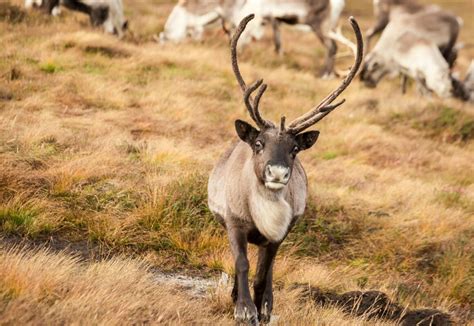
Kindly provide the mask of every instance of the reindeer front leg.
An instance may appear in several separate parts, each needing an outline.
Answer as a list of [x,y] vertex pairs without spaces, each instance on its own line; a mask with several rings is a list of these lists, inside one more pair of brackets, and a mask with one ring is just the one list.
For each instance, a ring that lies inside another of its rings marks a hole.
[[257,270],[254,282],[254,301],[258,311],[259,319],[262,323],[266,323],[270,322],[271,314],[273,307],[273,290],[272,286],[273,276],[273,266],[275,257],[280,244],[271,243],[265,247],[259,247]]
[[236,303],[234,315],[237,322],[246,322],[252,325],[258,325],[258,316],[256,307],[251,298],[248,281],[249,263],[247,256],[247,236],[243,229],[236,226],[229,226],[228,232],[231,248],[235,261],[236,284],[234,284],[233,297],[236,291]]

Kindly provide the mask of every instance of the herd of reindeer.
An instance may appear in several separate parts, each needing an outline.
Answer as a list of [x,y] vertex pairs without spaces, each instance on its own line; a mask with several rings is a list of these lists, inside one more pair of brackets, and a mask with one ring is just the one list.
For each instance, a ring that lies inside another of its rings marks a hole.
[[[465,101],[474,102],[474,60],[470,65],[464,79],[460,79],[453,71],[458,52],[462,45],[458,43],[458,36],[463,24],[462,19],[451,12],[436,5],[420,4],[413,0],[373,0],[375,23],[365,34],[366,54],[360,76],[361,81],[367,86],[373,88],[385,77],[401,77],[401,89],[405,94],[408,79],[414,80],[420,93],[424,95],[434,94],[443,98],[453,97]],[[225,32],[230,36],[242,18],[252,13],[256,16],[241,36],[240,47],[263,37],[265,24],[272,26],[275,50],[282,55],[280,23],[295,25],[302,31],[313,31],[326,50],[325,61],[321,74],[322,79],[337,76],[334,67],[338,42],[355,52],[355,44],[342,35],[338,21],[345,6],[345,0],[179,0],[170,13],[163,31],[155,39],[161,43],[171,42],[176,43],[189,39],[200,40],[206,27],[220,21]],[[124,17],[122,0],[25,0],[26,7],[35,7],[53,15],[59,15],[62,7],[87,14],[93,26],[103,26],[106,32],[122,36],[126,33],[128,22]],[[374,47],[370,49],[370,41],[379,33],[382,33]]]
[[[247,111],[257,127],[241,120],[235,120],[235,129],[240,141],[234,144],[224,153],[211,173],[208,185],[208,201],[210,210],[227,231],[235,263],[235,276],[232,297],[235,304],[234,318],[239,322],[254,325],[270,322],[273,308],[272,272],[276,254],[281,244],[305,209],[307,196],[307,176],[297,156],[299,152],[311,148],[318,139],[319,131],[306,131],[343,104],[345,100],[335,102],[358,74],[364,83],[374,88],[384,76],[402,76],[403,88],[408,78],[414,79],[422,93],[434,93],[441,97],[455,97],[472,102],[474,90],[474,63],[464,80],[460,80],[451,74],[458,50],[457,39],[462,23],[459,17],[438,7],[416,4],[411,0],[374,0],[376,23],[367,32],[365,43],[357,21],[352,16],[349,20],[355,35],[355,44],[342,35],[338,22],[345,4],[345,0],[181,0],[173,9],[161,34],[156,38],[160,42],[179,42],[189,37],[201,39],[205,26],[220,20],[230,39],[232,69],[242,92]],[[263,25],[269,24],[273,27],[275,50],[281,52],[280,23],[307,25],[319,37],[327,52],[322,77],[329,77],[335,74],[334,63],[338,42],[348,46],[354,54],[355,60],[350,70],[336,89],[310,110],[287,125],[284,115],[278,123],[264,119],[259,110],[260,101],[268,86],[260,79],[248,85],[241,74],[237,56],[239,48],[253,39],[261,39]],[[93,25],[103,25],[106,31],[122,36],[127,26],[121,0],[80,1],[72,0],[26,0],[27,6],[36,6],[52,14],[59,14],[61,6],[88,14]],[[253,288],[253,300],[249,288],[249,261],[247,255],[248,242],[258,246],[258,259]],[[381,31],[381,36],[373,49],[369,49],[370,40]]]

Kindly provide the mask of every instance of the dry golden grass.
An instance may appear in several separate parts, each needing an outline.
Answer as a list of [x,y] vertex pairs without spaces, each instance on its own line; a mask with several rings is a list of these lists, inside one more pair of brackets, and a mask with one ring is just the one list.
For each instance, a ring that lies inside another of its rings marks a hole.
[[[247,117],[230,66],[226,38],[217,26],[206,33],[205,42],[160,46],[152,41],[152,36],[161,30],[173,1],[124,1],[132,32],[122,42],[89,27],[86,17],[65,12],[62,17],[52,18],[33,13],[4,16],[0,10],[0,198],[0,229],[5,247],[0,250],[0,323],[26,322],[35,323],[127,324],[132,322],[207,323],[218,321],[231,324],[232,307],[227,289],[216,289],[207,298],[195,298],[154,279],[154,269],[216,277],[221,270],[231,274],[233,267],[224,232],[208,212],[206,201],[207,175],[220,154],[235,137],[232,120]],[[459,323],[468,323],[474,298],[473,254],[474,216],[474,106],[454,101],[420,97],[413,87],[402,97],[398,81],[384,81],[376,90],[365,89],[357,80],[344,95],[348,103],[318,125],[321,135],[317,145],[301,157],[309,177],[310,197],[307,213],[287,239],[276,263],[275,281],[278,286],[275,313],[288,324],[364,325],[377,323],[349,317],[336,309],[298,307],[294,293],[287,289],[295,282],[307,282],[324,289],[338,292],[369,288],[383,291],[407,307],[431,307],[450,312]],[[243,75],[249,80],[262,76],[270,86],[262,105],[263,114],[275,120],[284,113],[290,119],[307,110],[336,86],[339,81],[321,81],[312,74],[321,66],[324,52],[315,37],[286,27],[283,31],[284,58],[273,54],[269,33],[264,40],[245,49],[241,56]],[[455,69],[462,75],[474,54],[474,26],[472,1],[435,1],[459,14],[466,22],[460,39],[465,45]],[[370,1],[348,2],[347,15],[354,14],[366,28],[371,20]],[[67,245],[83,257],[100,257],[81,261],[69,252],[53,252]],[[32,244],[49,244],[53,251],[31,251]],[[9,244],[27,240],[30,246],[8,250]],[[341,69],[350,64],[350,57],[338,60]],[[9,2],[21,6],[20,0]]]
[[[184,289],[179,290],[163,283],[153,272],[150,266],[141,260],[116,257],[106,261],[85,264],[77,257],[62,253],[54,254],[46,250],[35,250],[20,248],[13,248],[6,250],[2,248],[0,254],[0,311],[2,312],[1,325],[24,324],[44,324],[53,325],[76,324],[100,324],[113,325],[136,324],[209,324],[232,325],[231,310],[231,301],[228,295],[229,288],[219,287],[211,290],[206,298],[196,296]],[[322,309],[309,304],[300,306],[296,292],[277,291],[280,297],[285,297],[284,304],[277,301],[280,318],[291,324],[306,324],[331,325],[336,320],[342,325],[369,325],[362,318],[347,318],[340,310],[333,308]],[[370,325],[391,325],[383,322],[372,321]]]

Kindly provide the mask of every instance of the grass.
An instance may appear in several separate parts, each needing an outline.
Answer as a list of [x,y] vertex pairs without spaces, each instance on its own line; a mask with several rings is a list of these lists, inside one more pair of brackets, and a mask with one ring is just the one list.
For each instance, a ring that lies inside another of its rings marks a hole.
[[448,106],[436,105],[429,105],[421,110],[415,110],[402,114],[396,113],[385,122],[388,128],[398,128],[393,122],[397,122],[401,124],[412,128],[423,136],[446,142],[464,143],[474,139],[474,117],[470,112],[466,113]]
[[[91,28],[86,17],[66,12],[58,19],[20,10],[21,1],[14,0],[16,7],[0,5],[0,39],[4,45],[0,61],[0,322],[111,324],[160,322],[172,324],[231,323],[232,309],[228,287],[216,288],[203,298],[196,298],[177,287],[156,282],[156,270],[209,277],[233,272],[233,263],[224,231],[207,209],[207,176],[220,155],[235,138],[234,119],[248,119],[239,89],[231,72],[227,39],[217,27],[207,30],[204,41],[161,46],[152,41],[153,34],[161,31],[173,1],[125,2],[131,30],[123,41]],[[408,308],[432,307],[451,313],[459,324],[468,324],[474,298],[473,259],[474,176],[471,169],[474,159],[473,106],[455,101],[419,97],[413,85],[402,96],[397,80],[386,80],[376,90],[366,89],[356,80],[344,95],[348,102],[315,127],[322,132],[314,148],[300,155],[309,179],[308,209],[286,240],[275,265],[276,313],[288,324],[390,325],[385,322],[347,316],[337,308],[300,304],[290,288],[293,283],[307,283],[328,291],[381,290]],[[340,80],[322,81],[312,75],[321,67],[324,53],[314,36],[285,27],[282,32],[285,55],[281,58],[272,53],[270,33],[241,53],[241,69],[247,81],[263,77],[270,87],[262,101],[262,115],[276,121],[284,113],[290,120],[308,110],[339,84]],[[455,70],[463,74],[474,54],[474,25],[466,14],[472,8],[468,1],[437,2],[465,18],[461,41],[468,45],[461,51]],[[360,4],[348,3],[347,13],[355,14],[365,29],[370,24],[370,1]],[[249,249],[253,276],[257,250]],[[351,63],[348,57],[336,61],[342,69]],[[12,243],[30,244],[11,249]]]
[[7,233],[29,233],[32,223],[33,225],[34,218],[38,215],[33,211],[26,209],[5,209],[0,212],[0,226],[3,232]]
[[40,70],[48,74],[53,74],[58,72],[62,70],[62,68],[53,62],[45,62],[47,63],[40,64]]

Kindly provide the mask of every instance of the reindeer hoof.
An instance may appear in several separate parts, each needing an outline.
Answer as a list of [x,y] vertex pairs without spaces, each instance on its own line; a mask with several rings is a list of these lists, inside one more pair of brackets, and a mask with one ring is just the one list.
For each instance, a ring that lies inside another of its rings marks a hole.
[[246,302],[239,302],[239,300],[236,304],[234,315],[235,320],[239,324],[243,324],[247,325],[258,326],[259,324],[257,310],[255,306],[252,301]]
[[260,316],[260,322],[264,324],[266,324],[270,323],[271,317],[272,308],[272,304],[265,300],[262,306],[261,312],[259,318]]

